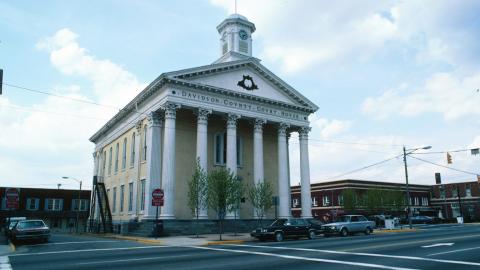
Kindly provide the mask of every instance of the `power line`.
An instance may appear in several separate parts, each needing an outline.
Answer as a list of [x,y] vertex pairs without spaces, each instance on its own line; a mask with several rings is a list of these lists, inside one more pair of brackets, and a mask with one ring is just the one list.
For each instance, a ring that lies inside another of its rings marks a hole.
[[474,149],[478,149],[476,148],[473,148],[469,149],[462,149],[446,151],[427,152],[419,153],[410,153],[414,155],[425,154],[443,154],[450,153],[463,152],[470,151]]
[[61,95],[39,90],[37,90],[21,86],[5,83],[2,84],[4,85],[19,89],[36,93],[41,94],[52,96],[59,98],[68,99],[74,101],[83,103],[93,105],[111,108],[118,110],[120,110],[121,109],[115,106],[97,103],[98,102],[89,101],[71,97]]
[[415,157],[411,156],[411,158],[413,158],[430,164],[445,168],[456,171],[472,175],[480,175],[480,173],[476,173],[462,170],[451,167],[450,167],[443,165],[435,163],[430,161]]

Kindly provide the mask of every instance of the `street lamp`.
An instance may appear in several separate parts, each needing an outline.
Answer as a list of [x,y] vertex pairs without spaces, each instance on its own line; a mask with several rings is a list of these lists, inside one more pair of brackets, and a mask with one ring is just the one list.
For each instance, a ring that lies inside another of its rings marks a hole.
[[[427,150],[432,148],[432,146],[427,146],[419,148],[407,149],[404,145],[403,150],[403,156],[405,172],[406,184],[407,203],[409,228],[412,229],[412,223],[411,216],[412,218],[411,206],[410,197],[409,186],[408,176],[407,163],[407,155],[408,155],[416,151],[421,149],[423,150]],[[406,152],[409,151],[408,153]]]
[[78,231],[79,221],[80,205],[81,205],[80,201],[81,195],[82,181],[72,177],[64,176],[61,178],[66,179],[70,179],[78,182],[79,183],[79,187],[78,198],[77,205],[76,222],[76,232],[78,235],[79,229]]

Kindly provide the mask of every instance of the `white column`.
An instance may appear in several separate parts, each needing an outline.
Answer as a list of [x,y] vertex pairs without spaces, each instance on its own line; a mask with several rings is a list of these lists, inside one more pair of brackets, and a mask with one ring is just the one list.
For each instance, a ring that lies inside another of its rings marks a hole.
[[165,111],[164,138],[163,149],[162,182],[162,188],[164,192],[164,205],[162,209],[161,217],[165,219],[175,219],[175,149],[176,137],[175,139],[176,125],[176,111],[180,106],[176,104],[168,102],[162,106]]
[[[226,166],[229,171],[235,175],[237,174],[237,121],[240,117],[240,115],[228,114],[227,121],[227,151],[226,156],[227,154]],[[235,217],[235,213],[233,212],[227,212],[226,217],[227,219],[231,219]]]
[[[253,172],[254,184],[263,183],[264,181],[264,168],[263,145],[263,128],[266,122],[266,119],[255,119],[254,123],[253,146],[253,150],[254,156],[253,165],[254,167]],[[253,213],[254,218],[257,218],[257,212],[254,208],[254,215]]]
[[133,219],[137,218],[139,210],[137,207],[138,205],[139,191],[138,187],[139,187],[138,183],[141,181],[140,177],[141,155],[141,151],[140,147],[141,145],[141,141],[142,121],[138,121],[135,126],[136,130],[135,134],[134,155],[135,155],[134,160],[134,167],[132,171],[133,179],[133,187],[132,210],[132,214],[131,218]]
[[280,123],[278,130],[278,170],[279,210],[279,218],[287,218],[291,216],[290,205],[290,185],[288,175],[288,159],[287,154],[288,151],[286,139],[286,131],[289,125],[284,123]]
[[[208,142],[207,131],[208,133],[208,117],[210,113],[211,115],[211,110],[207,110],[199,107],[197,118],[197,146],[196,151],[197,155],[196,155],[199,161],[199,166],[207,173],[208,166],[207,162],[208,154],[207,148]],[[199,219],[208,219],[208,209],[205,205],[205,207],[201,208],[199,214]]]
[[[102,154],[97,151],[96,150],[93,154],[94,162],[94,170],[93,174],[94,178],[96,175],[96,181],[100,181],[100,174],[101,176],[100,167]],[[99,214],[100,210],[98,204],[97,198],[95,198],[96,193],[92,192],[90,202],[96,201],[94,206],[95,208],[93,217],[89,215],[88,221],[89,220],[95,220],[99,218]],[[96,183],[91,183],[94,184]]]
[[311,129],[310,127],[301,127],[299,131],[300,155],[300,160],[301,182],[301,216],[304,218],[312,218],[311,203],[310,176],[309,162],[308,143],[308,134]]
[[155,207],[151,207],[151,196],[153,189],[160,188],[162,167],[161,166],[162,162],[161,151],[161,131],[163,123],[162,116],[160,112],[150,112],[147,117],[148,121],[147,138],[147,152],[146,150],[147,158],[146,162],[145,205],[143,219],[148,219],[155,218],[156,211]]

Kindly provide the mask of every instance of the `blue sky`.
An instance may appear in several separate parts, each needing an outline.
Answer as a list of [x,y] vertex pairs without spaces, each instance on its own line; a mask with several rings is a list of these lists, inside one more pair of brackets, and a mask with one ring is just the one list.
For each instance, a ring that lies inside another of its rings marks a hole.
[[[318,105],[320,109],[312,118],[310,153],[312,182],[323,181],[344,173],[400,154],[402,145],[409,147],[432,145],[431,151],[447,151],[480,147],[480,93],[476,92],[480,85],[480,1],[358,1],[238,0],[238,11],[256,24],[257,30],[253,35],[253,53],[266,66]],[[4,68],[4,82],[94,102],[121,107],[145,86],[163,72],[213,63],[219,57],[217,25],[233,11],[233,0],[191,1],[98,1],[94,5],[81,1],[6,1],[0,2],[0,68]],[[87,140],[116,110],[33,93],[4,85],[4,95],[0,96],[0,185],[55,187],[58,182],[65,187],[76,186],[60,178],[64,175],[84,179],[90,186],[93,145]],[[441,172],[445,182],[476,179],[473,175],[453,171],[409,158],[412,183],[434,183],[434,172]],[[395,159],[388,163],[340,177],[399,182],[404,180],[402,159]],[[452,167],[480,174],[480,156],[473,156],[468,152],[453,153]],[[416,156],[446,166],[445,153]],[[298,159],[292,158],[292,184],[298,183]],[[291,157],[299,154],[294,136],[291,143]]]

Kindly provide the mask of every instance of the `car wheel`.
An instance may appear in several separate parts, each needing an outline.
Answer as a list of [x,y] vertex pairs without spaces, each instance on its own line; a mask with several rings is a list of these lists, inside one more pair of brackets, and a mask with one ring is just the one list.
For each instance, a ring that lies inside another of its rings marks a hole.
[[367,227],[364,232],[366,234],[364,235],[368,235],[371,234],[372,230],[370,227]]
[[279,232],[275,233],[275,241],[280,242],[284,240],[284,238],[283,233]]
[[316,234],[315,231],[311,230],[310,232],[309,230],[308,238],[311,239],[315,239],[316,238]]
[[340,236],[344,237],[348,236],[348,230],[346,228],[342,228],[340,232]]

